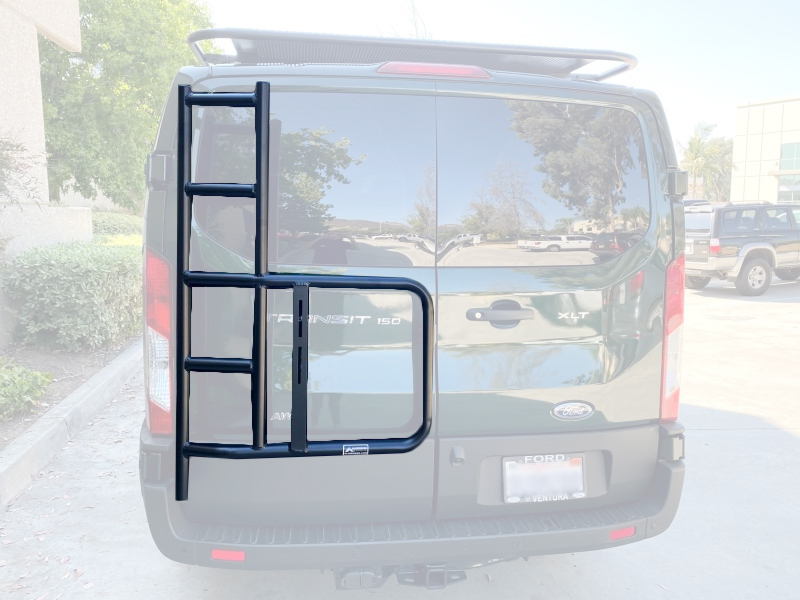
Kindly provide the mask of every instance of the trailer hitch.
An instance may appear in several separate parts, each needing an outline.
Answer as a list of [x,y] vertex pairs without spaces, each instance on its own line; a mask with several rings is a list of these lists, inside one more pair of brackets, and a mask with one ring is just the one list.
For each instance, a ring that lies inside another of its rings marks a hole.
[[452,584],[466,580],[467,576],[464,570],[449,568],[447,564],[441,563],[436,564],[416,565],[408,567],[403,567],[399,568],[396,574],[397,578],[399,584],[417,587],[423,587],[427,589],[442,589]]

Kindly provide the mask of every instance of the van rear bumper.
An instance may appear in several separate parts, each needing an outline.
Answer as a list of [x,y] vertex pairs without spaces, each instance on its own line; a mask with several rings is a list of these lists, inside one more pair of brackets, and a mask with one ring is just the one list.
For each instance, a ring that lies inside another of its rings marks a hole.
[[[652,481],[645,495],[638,500],[605,507],[529,515],[467,518],[421,521],[310,525],[248,526],[189,522],[174,498],[174,485],[142,483],[142,491],[150,530],[158,548],[168,558],[183,563],[228,568],[269,570],[380,566],[442,563],[465,564],[487,560],[594,550],[617,546],[653,537],[665,531],[675,518],[682,490],[685,469],[683,460],[662,460],[657,463]],[[244,561],[232,562],[212,559],[212,550],[231,550],[244,552]],[[612,540],[612,531],[636,528],[630,537]]]

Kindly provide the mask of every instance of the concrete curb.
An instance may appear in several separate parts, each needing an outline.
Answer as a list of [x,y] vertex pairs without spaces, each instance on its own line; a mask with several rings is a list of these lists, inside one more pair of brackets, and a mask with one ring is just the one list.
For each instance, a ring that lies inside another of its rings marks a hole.
[[28,429],[4,449],[0,457],[0,508],[4,507],[28,486],[32,480],[70,440],[74,438],[86,423],[94,418],[99,411],[104,408],[142,364],[142,340],[138,339],[85,383],[46,413]]

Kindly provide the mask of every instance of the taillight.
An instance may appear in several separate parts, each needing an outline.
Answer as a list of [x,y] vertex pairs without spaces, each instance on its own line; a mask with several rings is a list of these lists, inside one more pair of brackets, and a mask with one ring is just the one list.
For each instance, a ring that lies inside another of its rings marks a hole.
[[638,272],[630,279],[628,283],[630,296],[632,299],[640,296],[642,292],[644,286],[645,274],[644,270]]
[[719,238],[711,238],[709,245],[709,254],[719,254],[721,250],[721,246]]
[[430,76],[443,76],[472,78],[491,79],[490,75],[483,69],[476,66],[444,64],[436,64],[405,62],[389,62],[378,68],[377,73],[386,74],[404,74]]
[[685,258],[682,254],[667,266],[666,275],[664,310],[664,332],[662,362],[662,384],[660,410],[660,422],[672,422],[677,420],[678,414],[680,390],[680,373],[682,337],[682,333],[684,318],[684,292]]
[[621,246],[617,243],[615,242],[610,242],[609,245],[609,249],[622,252],[622,250]]
[[170,347],[171,331],[171,300],[170,268],[167,261],[147,248],[146,253],[144,286],[146,330],[145,336],[147,369],[145,368],[147,401],[147,422],[150,431],[155,434],[170,434],[172,430],[171,405],[171,351]]

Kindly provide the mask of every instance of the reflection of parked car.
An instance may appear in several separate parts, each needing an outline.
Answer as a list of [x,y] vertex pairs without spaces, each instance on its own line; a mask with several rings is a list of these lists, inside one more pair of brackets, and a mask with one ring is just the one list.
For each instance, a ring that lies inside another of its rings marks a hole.
[[480,234],[466,233],[461,233],[449,239],[441,245],[438,253],[440,258],[442,257],[455,248],[466,246],[470,246],[480,243]]
[[381,234],[373,236],[372,235],[372,239],[392,239],[394,236],[391,234],[386,233],[388,234]]
[[401,241],[418,242],[424,239],[422,236],[416,234],[410,233],[405,234],[398,234],[396,240]]
[[751,296],[763,294],[770,286],[773,271],[780,279],[793,280],[800,278],[800,233],[797,226],[800,221],[800,207],[788,205],[738,205],[715,207],[707,211],[687,213],[685,218],[686,238],[686,286],[697,290],[707,285],[712,277],[734,281],[737,289],[741,294]]
[[592,238],[584,235],[550,235],[538,240],[518,240],[518,248],[526,250],[544,250],[552,252],[556,252],[564,250],[588,250],[592,243]]
[[598,257],[607,258],[616,256],[627,250],[643,238],[641,232],[615,232],[613,233],[605,233],[597,235],[590,245],[589,250]]

